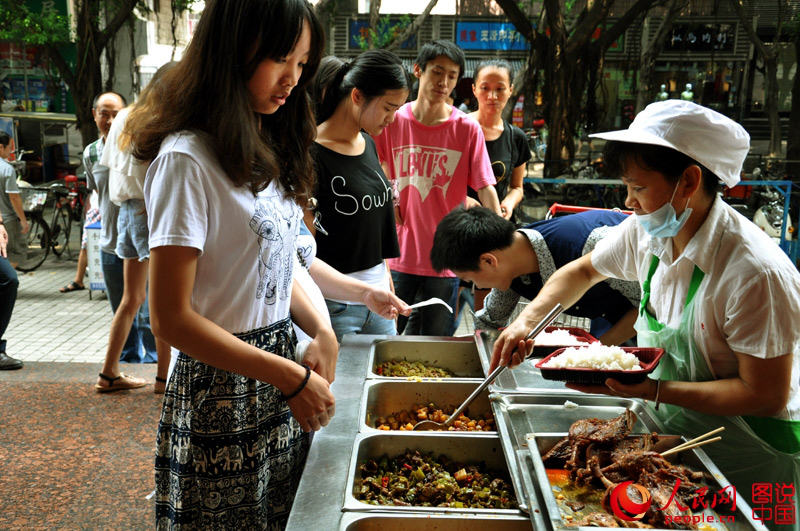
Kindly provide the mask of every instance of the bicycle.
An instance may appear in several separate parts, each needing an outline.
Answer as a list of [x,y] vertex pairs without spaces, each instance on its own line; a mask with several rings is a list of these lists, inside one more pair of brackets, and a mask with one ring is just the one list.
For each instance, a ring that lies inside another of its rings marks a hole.
[[29,226],[29,231],[25,239],[26,246],[23,257],[17,262],[16,269],[23,272],[29,272],[38,268],[45,260],[51,247],[50,234],[50,228],[43,216],[44,208],[49,195],[49,190],[45,188],[21,187],[20,191],[23,207]]
[[82,237],[84,213],[84,199],[88,191],[85,181],[80,181],[75,175],[67,175],[62,182],[55,182],[50,185],[55,197],[52,218],[50,225],[52,249],[55,255],[60,257],[66,252],[68,257],[72,256],[69,246],[72,226],[73,221],[79,224]]

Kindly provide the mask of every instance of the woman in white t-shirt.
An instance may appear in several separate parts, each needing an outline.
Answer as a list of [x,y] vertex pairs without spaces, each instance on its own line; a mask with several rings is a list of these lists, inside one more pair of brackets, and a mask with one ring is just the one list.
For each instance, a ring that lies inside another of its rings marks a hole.
[[[317,111],[318,126],[316,139],[311,151],[317,173],[316,198],[318,202],[317,213],[326,232],[316,234],[318,256],[328,265],[371,289],[352,294],[323,289],[332,324],[339,340],[347,333],[391,335],[396,334],[394,315],[374,311],[369,298],[375,293],[394,300],[398,307],[408,313],[405,304],[391,294],[391,278],[385,259],[400,256],[393,207],[393,190],[381,167],[371,135],[377,135],[393,121],[396,110],[405,103],[408,93],[408,78],[400,60],[394,53],[384,50],[369,50],[349,62],[326,57],[317,82],[326,84],[315,92],[325,95]],[[319,274],[312,270],[311,275],[318,281]]]
[[[298,204],[307,200],[314,182],[308,147],[315,133],[311,110],[303,88],[318,67],[323,45],[323,31],[310,5],[303,0],[208,1],[183,60],[168,73],[151,98],[131,112],[127,125],[137,159],[152,160],[145,181],[151,252],[151,319],[154,332],[181,351],[168,384],[158,430],[155,467],[157,527],[279,529],[285,526],[308,451],[310,431],[326,426],[335,409],[329,383],[333,380],[338,347],[333,330],[321,318],[292,276],[301,214]],[[291,318],[312,338],[301,365],[295,361],[295,341]]]

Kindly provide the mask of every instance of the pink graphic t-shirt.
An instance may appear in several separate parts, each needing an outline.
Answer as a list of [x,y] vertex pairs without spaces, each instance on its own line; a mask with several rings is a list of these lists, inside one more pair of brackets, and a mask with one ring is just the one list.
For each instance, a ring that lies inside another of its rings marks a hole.
[[407,103],[397,111],[394,121],[375,140],[380,160],[388,166],[388,177],[396,182],[400,199],[399,209],[404,224],[397,226],[401,257],[389,260],[390,269],[400,272],[424,276],[454,277],[451,271],[435,272],[430,260],[430,253],[436,228],[440,220],[454,208],[464,203],[468,185],[476,190],[496,183],[485,145],[484,135],[478,123],[456,108],[452,108],[451,117],[445,122],[435,126],[426,126],[419,122],[412,113],[412,103]]

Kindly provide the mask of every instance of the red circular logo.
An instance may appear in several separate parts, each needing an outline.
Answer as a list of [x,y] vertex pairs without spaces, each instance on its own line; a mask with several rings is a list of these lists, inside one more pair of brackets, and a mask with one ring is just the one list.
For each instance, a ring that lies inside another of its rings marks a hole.
[[[628,521],[638,520],[642,518],[652,503],[650,492],[644,487],[631,481],[626,481],[615,486],[610,495],[609,503],[614,515],[623,520]],[[642,502],[636,502],[630,499],[628,491],[629,486],[636,490],[641,498]]]

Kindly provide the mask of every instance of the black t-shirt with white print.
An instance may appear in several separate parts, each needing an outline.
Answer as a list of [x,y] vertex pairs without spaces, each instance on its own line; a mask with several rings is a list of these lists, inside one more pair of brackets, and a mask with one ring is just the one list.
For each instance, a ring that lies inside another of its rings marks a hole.
[[374,141],[368,134],[361,132],[367,144],[363,153],[356,156],[344,155],[331,150],[317,143],[313,143],[311,151],[317,172],[317,186],[316,195],[321,226],[328,232],[327,236],[318,231],[316,235],[318,248],[317,256],[341,272],[350,273],[367,269],[377,265],[384,259],[399,256],[399,248],[395,225],[392,188],[380,165]]
[[531,159],[531,152],[524,132],[517,127],[503,121],[504,130],[500,137],[494,140],[486,140],[486,146],[492,165],[493,171],[497,181],[496,188],[500,201],[504,198],[508,190],[510,179],[514,169]]

